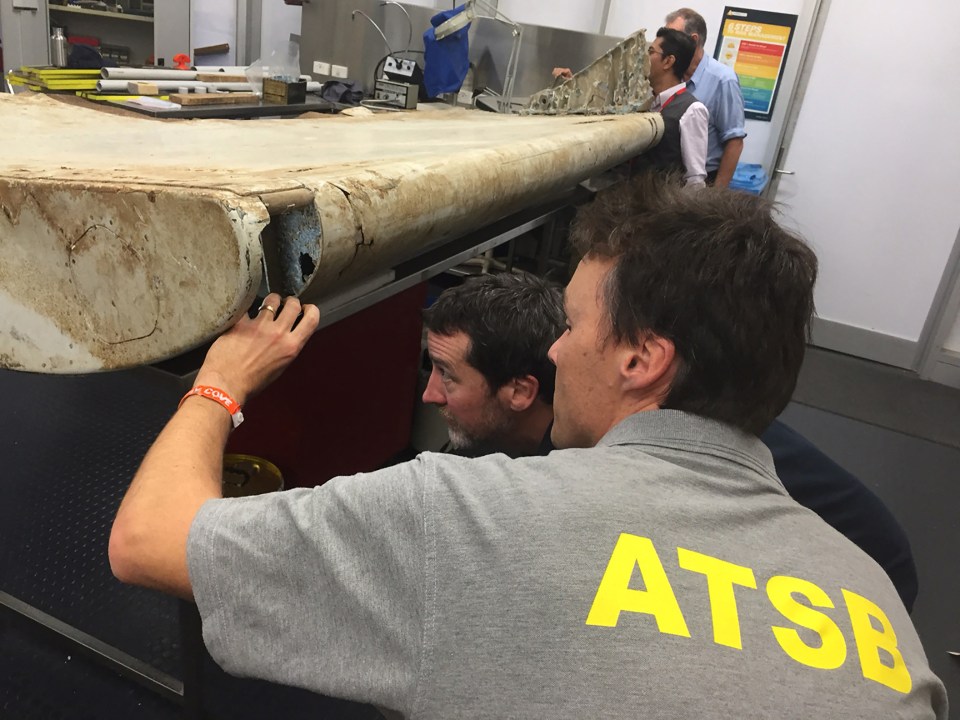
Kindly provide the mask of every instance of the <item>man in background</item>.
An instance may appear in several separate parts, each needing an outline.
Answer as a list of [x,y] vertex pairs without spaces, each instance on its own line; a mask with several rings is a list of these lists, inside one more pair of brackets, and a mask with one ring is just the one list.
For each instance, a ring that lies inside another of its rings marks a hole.
[[[738,78],[732,69],[718,62],[705,52],[704,48],[707,37],[706,22],[700,14],[689,8],[681,8],[667,15],[665,22],[666,27],[684,32],[694,40],[695,52],[683,78],[686,82],[687,91],[693,93],[709,112],[708,133],[708,144],[706,162],[707,183],[721,187],[727,187],[732,178],[743,149],[743,141],[746,136],[743,100]],[[556,67],[552,70],[555,78],[568,79],[574,76],[570,68]]]
[[738,78],[732,69],[705,53],[704,45],[707,39],[706,22],[700,14],[689,8],[681,8],[667,15],[665,22],[666,27],[684,32],[694,40],[696,48],[693,58],[685,74],[688,90],[694,93],[709,111],[708,146],[706,165],[708,183],[721,187],[727,187],[731,181],[741,154],[746,133],[743,99]]
[[705,166],[708,148],[708,110],[685,85],[683,77],[693,57],[696,47],[692,38],[680,30],[660,28],[655,39],[648,49],[650,67],[649,78],[654,94],[654,100],[650,110],[661,114],[664,124],[664,133],[660,143],[634,160],[632,167],[634,172],[648,168],[663,172],[677,172],[682,174],[686,187],[699,187],[704,185],[707,174]]
[[[548,454],[553,448],[549,435],[553,420],[553,395],[556,368],[547,361],[546,351],[565,329],[561,290],[532,275],[506,273],[469,278],[464,284],[445,290],[424,316],[429,354],[433,367],[422,401],[437,406],[448,427],[449,442],[445,450],[472,457],[499,451],[513,457]],[[785,424],[775,419],[760,437],[773,456],[777,474],[790,496],[858,545],[885,569],[909,612],[912,608],[919,588],[908,537],[883,502],[858,479]]]
[[556,370],[546,353],[565,327],[561,288],[533,275],[505,273],[473,277],[464,284],[444,291],[424,315],[428,354],[433,368],[421,400],[437,406],[448,428],[450,450],[471,457],[499,451],[514,457],[544,454],[550,451],[549,430],[553,421],[552,405]]

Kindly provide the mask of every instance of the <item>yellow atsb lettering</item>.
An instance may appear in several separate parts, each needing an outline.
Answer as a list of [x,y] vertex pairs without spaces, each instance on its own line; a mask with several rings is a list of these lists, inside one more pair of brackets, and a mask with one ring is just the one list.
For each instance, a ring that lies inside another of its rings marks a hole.
[[715,643],[742,650],[742,644],[738,613],[734,589],[734,585],[756,589],[756,581],[752,569],[683,548],[677,548],[680,567],[686,570],[703,574],[707,579],[709,597],[711,608]]
[[[846,589],[842,589],[856,642],[863,676],[904,694],[909,693],[912,687],[912,681],[902,655],[898,649],[896,635],[885,613],[871,601]],[[879,650],[887,651],[893,665],[884,664],[881,660]],[[872,619],[876,620],[881,626],[881,630],[875,629]]]
[[845,662],[847,652],[845,640],[837,624],[826,615],[802,604],[794,598],[794,594],[802,595],[813,607],[833,608],[834,604],[823,590],[811,582],[802,579],[786,576],[774,576],[767,582],[766,590],[772,606],[788,620],[799,626],[814,631],[820,638],[820,647],[814,647],[806,644],[796,630],[786,627],[772,626],[773,633],[781,647],[789,657],[802,664],[816,668],[830,670],[838,668]]
[[[652,542],[649,538],[622,533],[612,553],[594,599],[586,621],[587,625],[616,627],[622,611],[654,615],[659,632],[687,637],[691,637],[674,593]],[[645,589],[635,590],[628,587],[635,568],[639,566]]]

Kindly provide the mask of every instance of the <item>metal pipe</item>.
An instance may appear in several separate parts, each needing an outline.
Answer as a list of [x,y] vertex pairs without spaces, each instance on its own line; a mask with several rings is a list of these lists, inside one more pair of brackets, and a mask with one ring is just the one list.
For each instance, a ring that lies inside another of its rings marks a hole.
[[520,47],[522,39],[522,28],[514,23],[513,30],[514,41],[512,46],[511,53],[505,73],[505,80],[503,92],[503,100],[499,111],[507,113],[512,112],[513,91],[516,71],[519,63]]
[[351,14],[351,20],[354,20],[356,15],[359,14],[368,20],[374,27],[381,36],[390,55],[394,55],[394,52],[390,46],[385,35],[379,25],[363,11],[359,10],[353,10]]
[[607,35],[607,26],[609,22],[609,18],[612,0],[604,0],[599,27],[599,34],[603,35]]
[[413,25],[412,20],[407,10],[400,3],[393,0],[387,0],[380,3],[380,7],[391,5],[398,7],[403,12],[406,17],[408,25],[408,40],[406,48],[407,52],[411,49],[413,32]]

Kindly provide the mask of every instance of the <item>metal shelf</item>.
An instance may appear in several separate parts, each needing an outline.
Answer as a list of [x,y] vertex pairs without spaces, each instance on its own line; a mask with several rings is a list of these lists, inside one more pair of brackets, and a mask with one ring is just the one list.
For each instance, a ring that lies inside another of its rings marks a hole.
[[95,10],[78,7],[49,4],[48,8],[51,13],[53,12],[88,15],[113,19],[153,24],[155,18],[146,16],[135,15],[124,13]]

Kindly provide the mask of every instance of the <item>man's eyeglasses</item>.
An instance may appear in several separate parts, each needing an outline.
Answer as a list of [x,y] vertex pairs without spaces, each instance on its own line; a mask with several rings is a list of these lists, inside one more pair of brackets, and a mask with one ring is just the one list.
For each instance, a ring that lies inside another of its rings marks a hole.
[[663,55],[665,54],[661,51],[652,46],[649,46],[646,52],[650,55],[657,54]]

